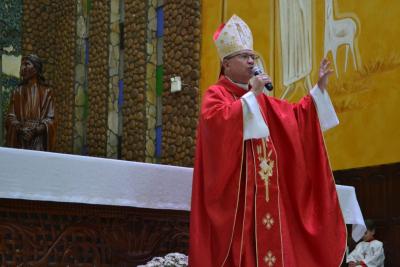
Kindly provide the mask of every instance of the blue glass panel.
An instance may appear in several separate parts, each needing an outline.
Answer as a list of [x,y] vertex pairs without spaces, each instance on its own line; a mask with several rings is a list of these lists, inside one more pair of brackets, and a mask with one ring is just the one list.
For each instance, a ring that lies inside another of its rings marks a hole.
[[162,126],[158,126],[160,127],[156,127],[156,148],[155,153],[157,158],[159,158],[161,157],[162,137]]
[[162,37],[164,33],[164,16],[163,7],[160,7],[156,9],[157,15],[157,30],[156,34],[157,38]]

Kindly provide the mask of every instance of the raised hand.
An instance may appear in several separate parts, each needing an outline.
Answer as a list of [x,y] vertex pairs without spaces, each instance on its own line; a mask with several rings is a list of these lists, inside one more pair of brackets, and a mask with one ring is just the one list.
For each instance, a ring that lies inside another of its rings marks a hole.
[[318,88],[319,87],[323,92],[326,88],[328,83],[328,78],[334,71],[328,66],[330,66],[330,62],[328,59],[324,58],[321,62],[319,70]]

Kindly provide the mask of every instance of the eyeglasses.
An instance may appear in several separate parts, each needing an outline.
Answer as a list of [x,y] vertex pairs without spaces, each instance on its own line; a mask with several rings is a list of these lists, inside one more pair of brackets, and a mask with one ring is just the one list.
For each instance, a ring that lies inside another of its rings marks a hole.
[[230,56],[225,59],[230,59],[235,57],[239,57],[241,60],[246,61],[250,58],[254,61],[260,58],[259,57],[259,56],[254,54],[246,53],[239,53],[241,54],[237,54],[232,56]]

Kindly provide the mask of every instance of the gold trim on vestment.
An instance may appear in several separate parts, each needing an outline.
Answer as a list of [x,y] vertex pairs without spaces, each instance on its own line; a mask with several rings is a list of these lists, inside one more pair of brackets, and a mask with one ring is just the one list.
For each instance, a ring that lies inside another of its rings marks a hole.
[[[278,219],[279,230],[281,246],[281,255],[282,267],[286,266],[285,265],[283,253],[284,250],[282,230],[281,206],[280,201],[280,193],[279,180],[278,155],[276,150],[271,136],[266,137],[262,139],[262,140],[264,147],[267,147],[267,142],[270,141],[271,143],[271,150],[269,154],[268,153],[268,157],[270,157],[273,150],[275,157],[275,161],[276,181],[277,190],[278,214],[279,218]],[[260,106],[259,107],[260,111],[263,118],[266,124],[268,125],[266,116]],[[257,256],[257,264],[258,262],[258,254]]]
[[[254,187],[255,185],[254,206],[254,222],[255,226],[254,230],[255,240],[256,258],[256,265],[257,267],[259,266],[258,261],[259,257],[258,256],[258,250],[257,231],[257,189],[258,191],[256,176],[254,183],[255,181]],[[257,172],[256,165],[256,156],[255,158],[253,143],[252,145],[252,151],[254,170],[255,176]]]
[[272,149],[267,156],[267,151],[265,139],[263,137],[262,139],[262,145],[258,145],[257,148],[258,158],[260,162],[259,166],[260,168],[259,172],[258,173],[265,184],[265,196],[266,202],[269,202],[269,182],[270,184],[269,178],[272,177],[273,173],[274,165],[274,161],[270,158],[272,153]]
[[[248,173],[247,157],[247,153],[246,144],[244,148],[245,149],[244,154],[245,152],[245,173],[246,171],[245,178],[245,188],[244,197],[243,216],[242,224],[241,239],[240,248],[239,267],[240,267],[242,260],[241,262],[242,257],[243,243],[244,230],[246,214],[246,209],[247,195],[247,191]],[[241,164],[243,165],[243,161]],[[250,141],[251,143],[251,140]]]
[[278,207],[279,225],[280,236],[281,246],[281,253],[282,267],[284,267],[285,266],[283,253],[284,249],[283,241],[282,236],[282,228],[281,211],[280,206],[281,208],[280,201],[280,196],[279,177],[278,158],[278,156],[272,141],[272,139],[270,139],[271,143],[271,146],[274,151],[275,156],[276,160],[276,183],[278,191],[278,195],[277,197],[278,203]]
[[[237,199],[235,214],[234,219],[233,226],[231,234],[230,242],[226,254],[224,261],[222,263],[221,267],[223,267],[224,266],[229,255],[230,250],[232,245],[233,238],[235,226],[239,200],[240,190],[240,184],[242,176],[243,158],[245,141],[242,138],[242,149],[240,165],[239,182],[238,188]],[[228,90],[232,95],[235,101],[238,98],[229,90]],[[243,111],[242,109],[242,113],[243,115]],[[244,124],[244,119],[243,122]]]

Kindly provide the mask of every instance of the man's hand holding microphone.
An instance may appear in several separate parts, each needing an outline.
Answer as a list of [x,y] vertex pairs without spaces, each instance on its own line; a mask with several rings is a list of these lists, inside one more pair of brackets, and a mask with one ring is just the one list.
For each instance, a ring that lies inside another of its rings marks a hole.
[[272,91],[273,87],[271,78],[266,74],[262,72],[259,68],[255,66],[252,71],[253,71],[254,76],[249,81],[251,88],[250,92],[251,91],[256,95],[258,95],[263,92],[264,88],[265,89],[269,91]]

